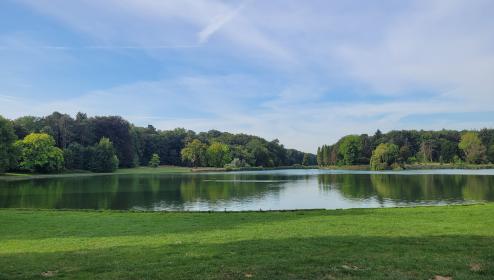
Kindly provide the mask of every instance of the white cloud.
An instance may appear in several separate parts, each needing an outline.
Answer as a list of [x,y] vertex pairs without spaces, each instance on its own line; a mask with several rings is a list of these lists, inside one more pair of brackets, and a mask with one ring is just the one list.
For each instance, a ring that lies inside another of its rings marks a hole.
[[494,18],[491,17],[484,21],[475,19],[482,11],[494,8],[493,2],[477,1],[475,3],[468,1],[420,1],[418,5],[408,13],[399,18],[395,23],[387,28],[384,38],[358,45],[354,44],[343,45],[337,55],[343,62],[350,74],[356,79],[369,84],[377,91],[385,94],[402,95],[414,90],[426,90],[448,96],[453,96],[459,99],[471,99],[476,98],[482,102],[490,101],[494,102],[494,81],[491,76],[494,71]]
[[[302,2],[296,1],[252,1],[245,5],[238,1],[198,0],[168,1],[139,0],[75,1],[53,0],[22,0],[28,6],[55,19],[87,36],[88,47],[111,48],[146,48],[158,57],[152,47],[201,48],[207,50],[196,55],[210,55],[211,68],[223,74],[212,75],[208,68],[177,62],[177,66],[188,69],[185,74],[160,77],[150,81],[124,81],[122,85],[104,89],[96,89],[76,98],[60,101],[12,98],[12,93],[6,92],[10,97],[0,96],[0,111],[10,117],[26,114],[45,114],[55,110],[73,113],[83,111],[93,114],[119,114],[140,124],[148,122],[165,129],[181,126],[197,130],[216,129],[257,134],[270,139],[278,138],[287,146],[313,152],[318,145],[333,142],[346,133],[372,133],[378,128],[384,130],[408,128],[478,128],[492,125],[486,120],[457,122],[436,120],[425,123],[404,123],[402,118],[431,114],[490,111],[494,100],[494,18],[491,14],[494,6],[492,1],[468,1],[450,0],[373,3],[345,1]],[[213,65],[216,60],[226,61],[235,56],[240,66],[219,70]],[[350,92],[354,86],[359,88],[361,100]],[[349,95],[338,102],[333,96]]]

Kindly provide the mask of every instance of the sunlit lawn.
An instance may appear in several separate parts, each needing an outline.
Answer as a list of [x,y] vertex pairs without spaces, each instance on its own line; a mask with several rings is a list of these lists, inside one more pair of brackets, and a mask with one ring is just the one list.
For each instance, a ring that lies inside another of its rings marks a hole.
[[145,213],[127,212],[0,210],[0,279],[45,279],[49,278],[84,279],[377,279],[432,279],[436,276],[448,276],[454,279],[494,279],[494,203],[485,205],[353,210],[227,213]]

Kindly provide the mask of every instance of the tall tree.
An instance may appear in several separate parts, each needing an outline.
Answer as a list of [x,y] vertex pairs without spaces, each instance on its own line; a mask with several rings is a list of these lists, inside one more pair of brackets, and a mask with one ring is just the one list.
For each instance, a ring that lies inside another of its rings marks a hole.
[[94,172],[111,172],[115,171],[118,167],[119,161],[112,143],[108,138],[102,137],[98,144],[91,148],[91,156],[89,164],[89,169]]
[[135,150],[134,139],[131,134],[131,127],[129,122],[118,116],[108,116],[106,117],[95,117],[90,119],[91,125],[96,139],[107,138],[112,142],[115,148],[121,167],[135,167],[137,159],[137,154]]
[[204,166],[206,163],[206,153],[207,145],[203,144],[200,140],[196,139],[195,139],[184,147],[181,152],[182,159],[184,162],[188,162],[194,167]]
[[13,121],[13,126],[18,139],[22,139],[26,136],[31,133],[39,133],[43,127],[43,124],[41,118],[32,116],[24,116],[19,118],[18,118]]
[[84,146],[88,146],[93,144],[97,141],[93,131],[90,120],[85,113],[78,112],[76,115],[73,127],[73,137],[74,141]]
[[465,156],[465,160],[469,163],[481,163],[485,162],[486,158],[486,149],[480,140],[477,133],[473,132],[467,132],[461,136],[461,140],[459,144],[459,148],[464,152]]
[[14,132],[13,126],[10,121],[0,116],[0,173],[3,173],[13,165],[15,161],[14,154],[15,152],[14,147],[14,143],[17,138]]
[[320,166],[324,165],[322,164],[322,160],[321,147],[318,147],[317,152],[317,164]]
[[271,158],[270,152],[269,151],[267,147],[263,144],[261,140],[257,139],[253,139],[247,143],[246,148],[252,156],[254,160],[254,162],[250,163],[251,165],[269,167],[274,166],[274,162]]
[[74,143],[72,143],[64,150],[65,168],[71,170],[81,170],[88,169],[88,163],[90,159],[89,148],[85,147],[75,141]]
[[372,170],[385,170],[390,168],[392,164],[396,163],[399,157],[399,150],[397,145],[388,143],[378,144],[377,148],[373,152],[370,163]]
[[348,165],[352,165],[357,163],[359,159],[361,150],[362,150],[362,144],[361,139],[359,136],[355,135],[350,135],[342,138],[339,142],[339,153],[342,155],[344,164]]
[[307,153],[305,153],[303,157],[303,159],[301,163],[304,166],[309,166],[311,164],[310,161],[310,155]]
[[73,136],[72,132],[74,124],[74,120],[70,116],[66,114],[62,114],[58,112],[55,112],[43,118],[42,121],[45,127],[41,130],[44,132],[51,135],[56,141],[56,146],[62,149],[66,148],[70,144],[72,140],[72,136]]
[[209,165],[215,167],[223,167],[227,164],[231,162],[232,160],[229,147],[225,144],[218,142],[214,142],[216,143],[213,143],[208,147],[206,152],[207,156],[207,160]]

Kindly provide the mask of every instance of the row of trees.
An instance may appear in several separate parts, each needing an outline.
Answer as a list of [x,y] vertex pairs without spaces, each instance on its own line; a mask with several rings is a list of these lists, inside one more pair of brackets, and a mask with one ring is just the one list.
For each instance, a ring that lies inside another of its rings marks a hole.
[[478,164],[494,162],[494,129],[483,129],[479,131],[456,131],[452,130],[430,131],[422,131],[410,130],[394,131],[384,134],[378,130],[372,137],[365,134],[345,136],[333,145],[324,145],[318,148],[317,155],[318,164],[322,166],[339,165],[359,165],[370,164],[371,168],[377,170],[398,167],[406,163],[412,164],[420,162],[425,163],[439,162],[444,163],[459,163],[464,162],[472,164]]
[[[119,167],[131,167],[149,165],[208,166],[222,167],[226,164],[231,164],[243,166],[262,166],[266,167],[289,166],[296,164],[316,165],[316,156],[291,149],[287,149],[276,140],[268,141],[260,137],[243,134],[233,134],[214,130],[199,133],[181,128],[170,130],[157,130],[153,126],[141,127],[135,126],[119,116],[103,116],[89,117],[83,113],[79,113],[73,118],[69,115],[55,112],[49,116],[41,117],[25,116],[14,120],[0,119],[0,172],[10,169],[19,168],[20,164],[12,163],[19,161],[9,158],[14,154],[10,149],[16,150],[14,144],[17,139],[24,139],[28,136],[35,134],[56,149],[58,155],[60,150],[63,160],[62,168],[70,169],[82,169],[96,171],[104,169],[108,170],[118,164]],[[104,167],[98,166],[99,162],[94,159],[104,156],[108,159]],[[198,155],[191,155],[191,151],[196,146],[200,146]],[[49,136],[51,140],[47,140],[40,134]],[[32,170],[38,172],[49,172],[44,170]]]
[[97,172],[113,172],[118,166],[118,160],[113,145],[109,139],[103,137],[96,145],[85,147],[76,143],[70,144],[67,149],[63,150],[55,146],[55,140],[51,135],[44,133],[32,133],[28,134],[20,140],[18,140],[11,122],[0,116],[0,173],[10,170],[24,171],[42,173],[58,172],[67,167],[71,169],[85,169]]

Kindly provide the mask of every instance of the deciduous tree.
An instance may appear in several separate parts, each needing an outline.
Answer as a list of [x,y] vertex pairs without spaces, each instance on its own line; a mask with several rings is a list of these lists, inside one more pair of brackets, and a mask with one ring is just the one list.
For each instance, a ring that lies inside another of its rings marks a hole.
[[14,132],[13,126],[10,121],[0,116],[0,173],[4,172],[12,166],[15,161],[14,152],[15,151],[14,147],[14,143],[17,138]]
[[204,166],[206,162],[206,153],[207,145],[203,144],[200,140],[196,139],[195,139],[184,147],[181,151],[182,160],[189,163],[193,166],[195,167]]
[[33,133],[26,136],[23,140],[19,140],[16,144],[20,149],[21,153],[20,160],[20,168],[32,172],[36,172],[45,173],[61,171],[64,165],[64,159],[62,150],[56,147],[55,146],[55,140],[50,135],[42,133]]
[[477,133],[473,132],[468,132],[461,135],[461,140],[458,146],[465,154],[465,160],[469,163],[481,163],[485,162],[486,158],[486,149],[480,140]]

